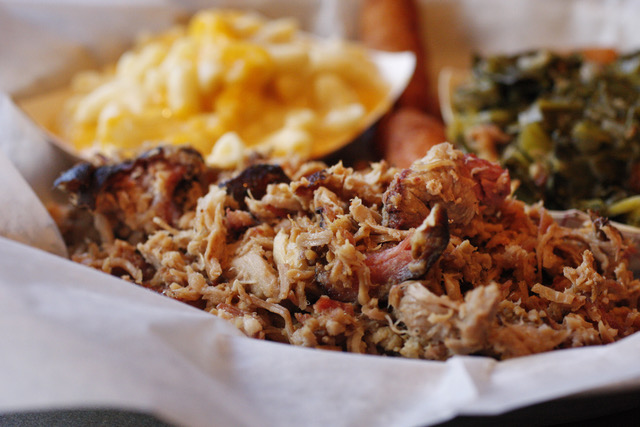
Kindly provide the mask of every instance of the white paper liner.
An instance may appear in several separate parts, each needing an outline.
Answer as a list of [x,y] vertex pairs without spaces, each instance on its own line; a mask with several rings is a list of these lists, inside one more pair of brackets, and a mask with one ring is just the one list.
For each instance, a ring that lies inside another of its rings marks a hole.
[[[222,320],[207,313],[46,252],[0,237],[0,402],[0,412],[65,408],[111,408],[149,412],[169,422],[184,426],[243,425],[429,425],[461,415],[491,415],[577,393],[608,391],[640,386],[640,335],[635,335],[606,346],[558,351],[500,362],[480,357],[455,357],[444,363],[326,352],[248,339]],[[161,29],[179,15],[206,5],[245,5],[275,16],[293,15],[301,18],[305,27],[319,33],[355,36],[357,1],[275,1],[219,2],[140,0],[132,2],[78,1],[21,3],[1,0],[0,27],[6,40],[12,40],[9,50],[0,50],[0,88],[17,97],[41,92],[68,80],[69,74],[89,63],[99,64],[112,59],[141,28]],[[546,45],[553,47],[608,45],[629,49],[640,43],[639,28],[632,20],[640,7],[635,1],[566,0],[562,1],[433,0],[421,2],[431,73],[442,65],[464,66],[471,51],[501,51]],[[0,98],[0,146],[34,189],[47,187],[37,172],[56,173],[63,162],[38,130],[24,125],[22,115],[6,98]],[[25,243],[35,247],[39,236],[51,235],[50,218],[8,164],[0,157],[3,224],[25,225]],[[41,248],[58,254],[55,244]],[[23,158],[39,160],[20,164]]]

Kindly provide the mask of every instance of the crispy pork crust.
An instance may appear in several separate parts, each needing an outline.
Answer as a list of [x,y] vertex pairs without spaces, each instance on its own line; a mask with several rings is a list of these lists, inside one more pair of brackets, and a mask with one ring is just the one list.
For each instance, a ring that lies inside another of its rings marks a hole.
[[93,230],[69,234],[73,259],[204,309],[233,323],[249,336],[317,348],[442,360],[457,354],[485,355],[502,359],[563,348],[609,343],[640,330],[639,300],[640,285],[627,266],[631,249],[623,237],[607,220],[595,217],[580,228],[560,227],[540,205],[528,206],[509,197],[509,175],[494,164],[466,155],[446,143],[433,147],[425,157],[406,169],[395,169],[382,162],[357,171],[338,164],[329,167],[320,163],[262,165],[229,175],[210,170],[189,150],[165,148],[126,164],[96,166],[84,165],[58,182],[79,204],[67,214],[89,208],[93,219]]

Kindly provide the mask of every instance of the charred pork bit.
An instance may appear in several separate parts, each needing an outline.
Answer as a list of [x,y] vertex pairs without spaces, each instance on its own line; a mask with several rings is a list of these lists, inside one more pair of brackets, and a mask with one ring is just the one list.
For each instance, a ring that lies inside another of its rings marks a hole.
[[456,224],[462,226],[469,224],[473,218],[479,214],[481,204],[490,208],[497,208],[510,192],[510,181],[508,173],[497,165],[454,149],[451,144],[443,143],[432,148],[426,156],[398,174],[383,196],[383,223],[390,227],[405,229],[419,226],[435,203],[441,203],[447,212],[450,220]]
[[485,205],[492,207],[498,207],[511,192],[510,177],[508,170],[500,168],[498,164],[479,158],[472,154],[468,154],[464,156],[465,166],[469,169],[471,176],[476,184],[473,188],[481,202]]
[[185,211],[193,208],[198,197],[202,196],[215,177],[214,171],[206,167],[200,154],[193,149],[180,147],[157,147],[134,160],[112,165],[95,166],[88,163],[82,163],[65,172],[54,182],[55,186],[69,194],[73,202],[79,207],[87,208],[104,217],[115,232],[115,237],[126,238],[136,232],[150,233],[157,230],[152,218],[158,217],[172,226]]
[[339,193],[343,186],[343,177],[333,172],[334,168],[320,170],[315,172],[310,175],[292,183],[291,188],[296,197],[299,199],[305,209],[312,209],[316,196],[315,194],[316,190],[321,189],[334,193]]
[[[393,228],[406,229],[418,226],[429,213],[429,208],[421,199],[411,187],[412,183],[423,184],[419,179],[410,179],[411,169],[404,169],[392,183],[383,196],[384,209],[383,212],[383,225]],[[419,186],[424,188],[424,185]]]
[[227,193],[230,195],[240,204],[241,208],[246,208],[245,198],[250,196],[256,199],[261,199],[267,192],[268,185],[274,183],[289,183],[290,179],[279,165],[263,164],[253,165],[248,167],[235,177],[219,184],[222,187],[226,187]]
[[397,245],[393,247],[370,253],[367,257],[365,262],[370,269],[372,283],[387,287],[391,285],[412,279],[416,279],[424,275],[437,260],[446,248],[449,242],[448,220],[446,212],[440,205],[435,205],[420,227],[413,233]]
[[[63,172],[54,182],[54,187],[57,188],[70,195],[71,200],[74,205],[94,209],[95,205],[96,192],[101,188],[104,183],[101,177],[106,174],[98,174],[95,166],[88,162],[83,162]],[[106,168],[110,169],[115,169],[122,168],[122,164]],[[112,175],[111,171],[108,175]]]
[[195,176],[203,173],[205,168],[203,159],[199,153],[191,148],[183,147],[178,148],[172,147],[158,147],[143,154],[134,160],[121,162],[111,165],[96,166],[89,162],[83,162],[63,172],[54,182],[53,186],[69,194],[77,206],[86,207],[94,210],[97,196],[102,192],[115,180],[124,174],[128,174],[138,167],[147,168],[155,162],[163,162],[189,165],[189,176]]

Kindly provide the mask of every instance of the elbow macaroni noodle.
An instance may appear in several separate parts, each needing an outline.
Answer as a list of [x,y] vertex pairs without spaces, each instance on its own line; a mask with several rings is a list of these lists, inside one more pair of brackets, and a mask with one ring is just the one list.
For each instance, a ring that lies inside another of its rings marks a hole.
[[140,38],[132,49],[121,56],[115,65],[105,70],[80,73],[72,82],[72,94],[62,111],[55,132],[83,153],[131,155],[158,143],[191,144],[205,156],[210,164],[229,168],[241,160],[246,148],[277,156],[295,153],[306,158],[328,153],[329,148],[321,145],[344,135],[352,136],[366,125],[365,118],[385,97],[387,86],[363,48],[338,40],[321,41],[303,34],[293,19],[268,20],[256,13],[206,10],[194,15],[186,26],[176,27],[164,33]]

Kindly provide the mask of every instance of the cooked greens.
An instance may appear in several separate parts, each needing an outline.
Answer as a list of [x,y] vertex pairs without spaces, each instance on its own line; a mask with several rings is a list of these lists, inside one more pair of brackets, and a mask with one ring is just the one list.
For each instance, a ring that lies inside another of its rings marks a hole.
[[547,51],[532,51],[516,55],[474,57],[471,80],[454,91],[452,99],[454,118],[448,129],[450,138],[470,151],[499,162],[510,169],[513,179],[520,181],[516,196],[528,202],[543,200],[547,209],[592,209],[601,214],[632,225],[640,224],[640,53],[622,55],[607,63],[592,61],[580,54],[561,55]]

